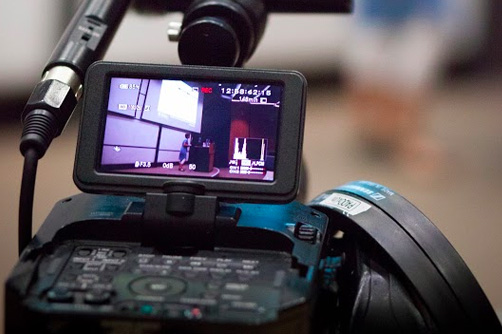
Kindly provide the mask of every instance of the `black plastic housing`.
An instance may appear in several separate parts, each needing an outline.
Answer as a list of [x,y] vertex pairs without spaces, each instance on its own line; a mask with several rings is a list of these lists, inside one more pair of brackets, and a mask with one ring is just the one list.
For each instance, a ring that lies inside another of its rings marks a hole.
[[[91,65],[87,74],[83,110],[74,171],[74,181],[80,189],[87,192],[123,194],[141,194],[163,192],[163,187],[166,182],[179,181],[192,181],[202,185],[206,195],[216,196],[220,199],[225,200],[260,202],[288,202],[294,199],[298,189],[306,100],[306,80],[300,73],[293,71],[257,70],[193,66],[178,66],[101,62]],[[118,76],[132,78],[226,81],[232,82],[273,84],[283,86],[274,174],[274,181],[266,182],[243,180],[213,179],[168,177],[155,175],[138,175],[100,172],[98,168],[104,134],[105,118],[107,110],[110,78]]]
[[[48,334],[79,333],[125,333],[129,327],[144,333],[229,333],[311,333],[310,315],[315,302],[317,277],[316,269],[319,263],[328,224],[326,216],[296,201],[285,205],[235,204],[222,204],[218,217],[215,244],[219,251],[226,249],[247,251],[252,260],[265,252],[274,251],[274,255],[295,258],[291,272],[297,276],[282,295],[279,307],[270,311],[271,316],[263,320],[260,313],[248,312],[237,313],[237,322],[225,322],[225,313],[218,319],[210,320],[220,313],[208,313],[207,319],[175,318],[169,317],[167,313],[143,314],[140,309],[128,310],[113,306],[129,290],[125,281],[117,278],[118,272],[114,272],[116,292],[108,305],[84,304],[61,302],[47,302],[44,296],[66,265],[72,248],[85,244],[94,247],[120,247],[124,249],[136,248],[142,244],[143,212],[145,208],[145,200],[134,197],[85,194],[78,194],[58,202],[21,256],[6,283],[5,290],[5,334],[34,332]],[[297,237],[290,228],[291,223],[300,221],[318,230],[319,236],[314,243],[304,241]],[[228,226],[224,213],[232,208],[243,210],[236,226]],[[261,283],[267,288],[273,285],[272,280]],[[137,303],[149,303],[148,299],[143,299],[139,296]],[[137,278],[146,277],[138,273]],[[189,283],[199,284],[197,280]],[[272,300],[274,296],[265,296]]]

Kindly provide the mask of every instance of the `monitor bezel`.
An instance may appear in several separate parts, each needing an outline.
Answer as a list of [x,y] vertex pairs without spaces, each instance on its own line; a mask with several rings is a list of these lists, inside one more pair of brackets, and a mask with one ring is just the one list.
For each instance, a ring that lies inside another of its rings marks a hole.
[[[81,119],[74,171],[74,181],[78,188],[85,192],[97,193],[141,195],[162,192],[166,182],[194,182],[204,186],[206,195],[212,195],[224,200],[251,202],[288,202],[294,199],[298,190],[302,150],[307,85],[304,77],[301,73],[294,71],[231,68],[197,66],[185,66],[109,62],[101,61],[93,64],[88,70],[86,75]],[[283,89],[278,125],[278,131],[274,175],[274,181],[259,181],[232,179],[183,178],[170,176],[102,172],[97,169],[100,164],[111,79],[113,77],[198,81],[227,82],[280,85]]]

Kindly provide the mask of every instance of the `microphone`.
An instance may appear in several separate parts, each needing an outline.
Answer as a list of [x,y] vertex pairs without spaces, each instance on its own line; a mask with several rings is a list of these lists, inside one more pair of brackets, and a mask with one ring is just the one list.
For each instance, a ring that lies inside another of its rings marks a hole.
[[54,138],[60,135],[77,104],[81,96],[83,82],[87,68],[95,61],[102,58],[128,7],[130,0],[86,0],[80,6],[57,45],[46,66],[41,80],[35,87],[22,113],[23,130],[20,143],[20,150],[24,157],[24,162],[19,205],[18,238],[18,249],[20,254],[30,241],[32,236],[32,217],[35,183],[38,160],[42,158]]
[[82,92],[82,85],[87,68],[95,61],[102,58],[128,7],[130,0],[87,0],[79,8],[64,33],[46,65],[42,79],[35,87],[22,113],[23,129],[20,146],[21,152],[24,156],[28,149],[35,149],[39,159],[44,155],[53,138],[60,135],[79,100]]

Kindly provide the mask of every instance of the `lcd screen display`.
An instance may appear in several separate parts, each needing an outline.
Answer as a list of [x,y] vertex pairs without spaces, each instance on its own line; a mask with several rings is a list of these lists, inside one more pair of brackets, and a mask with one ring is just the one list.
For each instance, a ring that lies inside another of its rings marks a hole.
[[173,79],[162,79],[111,77],[100,161],[97,168],[99,172],[127,174],[154,175],[187,178],[204,178],[239,179],[268,182],[274,181],[274,174],[283,87],[277,84],[200,81],[189,81]]

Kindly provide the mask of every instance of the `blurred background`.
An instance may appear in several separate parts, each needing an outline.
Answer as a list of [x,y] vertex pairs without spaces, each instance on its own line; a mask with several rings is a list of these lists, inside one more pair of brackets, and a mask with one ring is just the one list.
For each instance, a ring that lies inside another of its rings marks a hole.
[[[304,160],[308,175],[307,200],[327,190],[352,180],[365,179],[386,185],[406,197],[428,216],[446,236],[464,259],[480,283],[501,318],[502,314],[502,226],[501,222],[502,145],[502,2],[494,0],[356,0],[354,15],[271,15],[262,41],[247,67],[296,69],[303,72],[309,82],[309,91],[304,149]],[[0,153],[1,207],[3,214],[0,227],[0,280],[4,281],[17,259],[17,212],[22,163],[18,147],[21,128],[20,113],[32,89],[39,80],[43,67],[79,1],[57,0],[0,0]],[[167,22],[180,20],[180,13],[161,16],[143,16],[131,11],[124,20],[106,56],[107,60],[178,64],[177,45],[166,40]],[[39,163],[34,212],[35,232],[57,200],[79,192],[71,180],[78,122],[78,114]],[[0,315],[3,321],[3,304]]]

